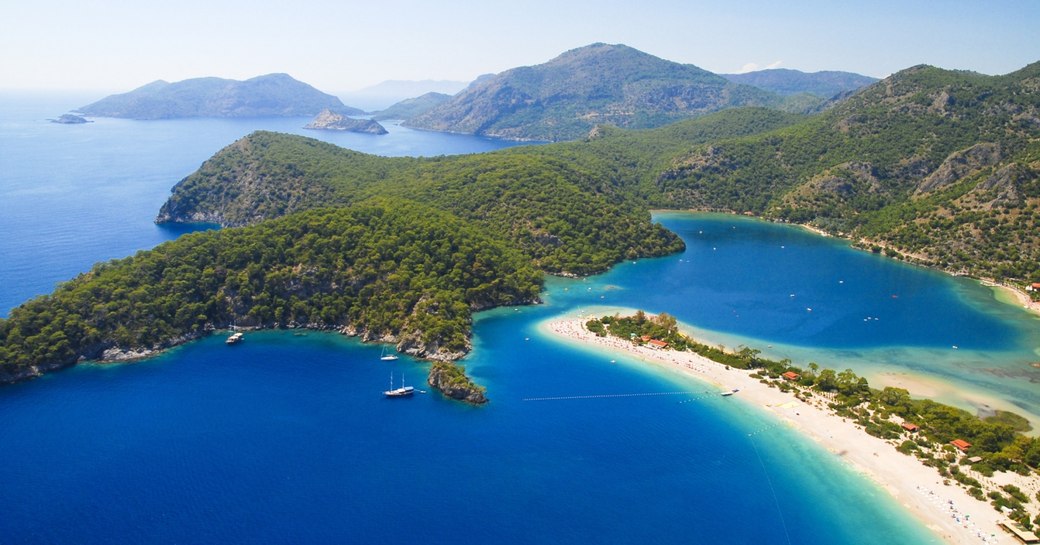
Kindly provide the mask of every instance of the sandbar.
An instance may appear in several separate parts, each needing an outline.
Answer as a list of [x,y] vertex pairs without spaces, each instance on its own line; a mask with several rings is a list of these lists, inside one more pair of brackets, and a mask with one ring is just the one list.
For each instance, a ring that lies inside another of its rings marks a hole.
[[[718,387],[721,393],[738,389],[729,399],[737,403],[744,403],[757,408],[816,442],[855,470],[876,482],[929,529],[947,543],[957,545],[988,543],[1011,545],[1018,542],[997,525],[1005,519],[987,503],[974,499],[962,489],[952,484],[947,485],[934,468],[927,467],[915,458],[898,452],[892,444],[868,434],[853,423],[833,413],[826,405],[826,400],[819,396],[806,401],[767,385],[750,376],[751,372],[725,366],[694,353],[654,349],[613,337],[599,337],[585,329],[586,318],[567,316],[543,322],[539,327],[544,333],[589,347],[624,353],[644,363],[677,369],[685,374]],[[1001,477],[1009,479],[1033,498],[1040,480],[1001,473]]]

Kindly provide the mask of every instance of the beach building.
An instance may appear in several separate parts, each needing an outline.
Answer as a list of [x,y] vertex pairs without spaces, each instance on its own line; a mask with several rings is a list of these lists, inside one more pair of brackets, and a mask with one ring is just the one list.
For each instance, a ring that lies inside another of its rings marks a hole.
[[1030,285],[1026,287],[1026,291],[1040,291],[1040,282],[1035,282]]
[[1027,530],[1020,524],[1016,522],[1008,520],[1000,523],[1000,526],[1006,531],[1016,538],[1020,542],[1026,544],[1033,544],[1040,543],[1040,539],[1034,533]]
[[900,425],[903,429],[911,433],[917,432],[921,428],[915,424],[907,422],[904,422]]
[[667,342],[655,339],[650,339],[647,343],[651,348],[656,349],[662,349],[668,346]]
[[783,372],[782,377],[785,379],[789,381],[796,381],[800,378],[799,374],[793,371],[788,371],[784,373]]
[[963,452],[965,452],[973,446],[968,442],[962,439],[956,439],[950,442],[951,444]]

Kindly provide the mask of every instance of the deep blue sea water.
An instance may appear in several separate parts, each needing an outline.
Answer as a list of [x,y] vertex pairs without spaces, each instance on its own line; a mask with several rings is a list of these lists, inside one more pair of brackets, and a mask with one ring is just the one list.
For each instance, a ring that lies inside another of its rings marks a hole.
[[[1035,408],[1038,399],[1024,362],[1035,356],[1037,321],[975,284],[897,263],[788,227],[723,216],[660,214],[657,218],[686,239],[685,254],[621,264],[595,279],[549,281],[544,305],[488,311],[477,316],[473,352],[464,363],[493,399],[487,407],[471,408],[430,393],[399,401],[381,397],[392,373],[424,389],[425,364],[405,358],[391,364],[379,361],[379,349],[333,334],[251,333],[241,346],[226,347],[219,336],[187,345],[148,361],[123,365],[85,365],[0,390],[0,543],[319,543],[409,539],[435,543],[698,543],[811,544],[938,543],[877,487],[843,466],[842,462],[741,403],[730,403],[689,379],[572,347],[540,335],[537,324],[559,314],[625,306],[672,313],[709,340],[857,367],[923,374]],[[78,127],[41,123],[91,99],[4,101],[0,118],[0,300],[5,310],[104,259],[121,257],[177,235],[149,223],[171,186],[222,146],[257,128],[298,132],[299,120],[133,122],[109,119]],[[420,155],[486,150],[501,143],[392,128],[380,151],[352,142],[369,135],[326,135],[360,151]],[[677,391],[684,395],[534,401],[538,397]]]

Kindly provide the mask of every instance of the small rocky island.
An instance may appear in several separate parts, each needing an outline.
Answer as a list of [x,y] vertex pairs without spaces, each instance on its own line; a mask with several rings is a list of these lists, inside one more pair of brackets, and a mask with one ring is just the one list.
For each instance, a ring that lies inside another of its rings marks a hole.
[[462,368],[449,362],[439,361],[433,361],[427,380],[428,384],[450,398],[466,402],[475,405],[481,405],[488,402],[485,388],[476,384],[467,376]]
[[50,119],[51,123],[68,124],[83,124],[93,122],[81,116],[69,113],[61,115],[58,119]]
[[375,121],[368,119],[358,119],[349,117],[341,113],[336,112],[331,109],[326,108],[321,112],[308,124],[302,128],[308,129],[342,131],[382,135],[388,132],[382,125]]

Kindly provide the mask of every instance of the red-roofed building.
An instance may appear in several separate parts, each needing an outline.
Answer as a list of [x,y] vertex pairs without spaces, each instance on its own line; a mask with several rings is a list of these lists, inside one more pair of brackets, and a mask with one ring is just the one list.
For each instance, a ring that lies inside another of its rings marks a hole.
[[658,349],[662,349],[668,346],[667,342],[655,339],[650,339],[647,343],[651,348]]
[[902,428],[911,433],[916,432],[920,429],[918,425],[907,422],[905,422],[901,424]]
[[972,445],[968,442],[962,439],[955,439],[949,443],[951,444],[963,452],[964,452],[971,448]]
[[789,371],[782,374],[783,378],[789,381],[795,381],[799,379],[800,375],[797,373],[793,371]]

